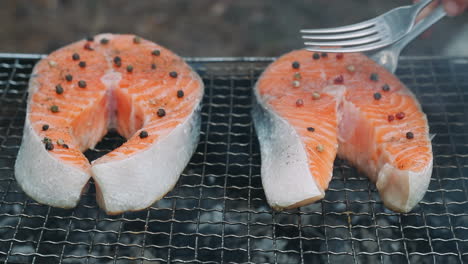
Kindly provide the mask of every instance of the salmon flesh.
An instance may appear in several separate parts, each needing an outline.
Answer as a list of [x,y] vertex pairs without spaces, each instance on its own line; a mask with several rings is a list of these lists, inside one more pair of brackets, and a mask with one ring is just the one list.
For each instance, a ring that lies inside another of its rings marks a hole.
[[256,104],[253,110],[253,118],[261,149],[261,172],[262,182],[268,202],[275,209],[292,208],[308,204],[323,198],[332,176],[334,161],[337,155],[353,164],[367,175],[371,181],[375,182],[382,200],[389,209],[400,212],[408,212],[422,199],[428,187],[432,173],[433,161],[432,149],[427,119],[414,95],[398,78],[367,57],[361,54],[312,53],[305,50],[295,50],[281,57],[271,64],[263,73],[256,84],[255,89]]
[[[95,180],[97,203],[109,214],[144,209],[160,199],[172,189],[193,153],[198,142],[200,126],[200,104],[203,94],[204,86],[199,76],[178,56],[164,47],[133,35],[101,34],[91,38],[79,41],[59,49],[37,63],[33,70],[29,85],[26,117],[22,142],[15,165],[15,175],[18,183],[27,194],[38,202],[57,207],[71,208],[76,206],[91,177]],[[121,146],[91,163],[83,154],[85,150],[92,149],[110,129],[114,129],[128,140]]]

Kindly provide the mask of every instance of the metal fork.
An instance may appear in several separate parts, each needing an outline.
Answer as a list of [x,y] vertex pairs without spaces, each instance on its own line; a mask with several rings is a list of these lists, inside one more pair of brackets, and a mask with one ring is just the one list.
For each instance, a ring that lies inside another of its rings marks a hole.
[[442,5],[441,5],[421,21],[419,21],[409,33],[398,41],[389,46],[370,52],[366,53],[367,57],[368,56],[391,72],[394,73],[397,67],[398,63],[399,56],[401,52],[412,40],[418,36],[435,23],[447,15]]
[[399,7],[391,10],[384,14],[369,20],[355,24],[336,28],[314,29],[301,30],[300,32],[304,34],[301,38],[309,40],[304,43],[309,51],[326,52],[361,52],[384,47],[393,43],[399,40],[407,34],[414,26],[415,19],[422,9],[434,0],[423,0],[415,4],[408,6]]

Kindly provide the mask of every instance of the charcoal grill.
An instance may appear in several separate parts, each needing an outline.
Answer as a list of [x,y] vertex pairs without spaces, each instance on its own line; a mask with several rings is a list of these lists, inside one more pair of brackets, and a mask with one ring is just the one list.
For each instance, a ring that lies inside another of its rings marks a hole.
[[[25,112],[26,87],[32,68],[40,57],[34,55],[2,54],[0,58],[0,261],[7,263],[268,263],[445,263],[468,263],[468,104],[468,58],[402,57],[397,74],[417,95],[430,122],[431,133],[436,134],[433,143],[435,157],[433,174],[427,194],[415,209],[405,214],[396,213],[384,208],[374,185],[345,161],[336,159],[333,178],[324,200],[308,206],[282,212],[274,212],[266,203],[261,183],[259,146],[251,120],[252,87],[259,75],[272,58],[186,58],[201,75],[206,85],[206,93],[203,100],[202,127],[200,144],[173,191],[147,210],[112,216],[105,215],[96,205],[93,184],[74,210],[58,209],[38,204],[23,193],[14,179],[14,163],[21,139]],[[95,150],[85,154],[93,160],[123,143],[123,139],[115,133],[109,133]]]

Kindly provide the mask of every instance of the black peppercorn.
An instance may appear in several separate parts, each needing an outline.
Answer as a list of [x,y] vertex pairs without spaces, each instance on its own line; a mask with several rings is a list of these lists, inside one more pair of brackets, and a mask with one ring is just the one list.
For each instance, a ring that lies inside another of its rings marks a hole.
[[84,80],[80,80],[78,83],[78,86],[81,88],[86,88],[87,85],[85,81]]
[[64,91],[63,87],[59,84],[57,86],[56,84],[55,90],[57,94],[62,94]]
[[140,132],[139,136],[140,138],[144,138],[148,137],[148,132],[143,130],[143,131]]
[[409,139],[413,139],[414,138],[414,134],[411,132],[407,132],[406,134],[406,138]]
[[177,97],[180,98],[184,97],[184,92],[182,90],[178,90],[177,93]]
[[296,61],[295,60],[292,64],[292,68],[297,69],[299,69],[300,65],[300,63]]
[[165,110],[161,108],[162,109],[158,109],[157,114],[159,117],[164,117],[166,114]]

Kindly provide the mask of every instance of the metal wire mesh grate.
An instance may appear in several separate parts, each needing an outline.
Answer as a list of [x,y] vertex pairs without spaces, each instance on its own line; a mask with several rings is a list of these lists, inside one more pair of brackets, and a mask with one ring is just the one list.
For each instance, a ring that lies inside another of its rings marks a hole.
[[[206,84],[206,93],[203,103],[202,135],[197,150],[174,190],[147,210],[108,217],[96,206],[93,185],[83,197],[78,207],[72,210],[64,210],[41,205],[27,198],[14,180],[14,163],[21,139],[24,119],[27,81],[36,59],[0,57],[0,261],[7,263],[142,263],[183,262],[208,263],[231,262],[308,263],[315,261],[326,263],[344,262],[363,263],[433,263],[437,262],[460,263],[468,260],[468,123],[468,60],[440,58],[407,58],[402,60],[397,74],[417,95],[430,121],[431,132],[437,134],[434,140],[435,165],[430,187],[422,202],[410,213],[398,214],[384,208],[374,185],[344,161],[336,160],[333,179],[324,200],[300,209],[274,213],[266,203],[261,183],[259,148],[249,113],[251,105],[251,87],[267,63],[254,60],[223,63],[192,60],[192,65],[199,71]],[[109,133],[98,146],[96,151],[85,153],[91,160],[124,142],[120,135]]]

